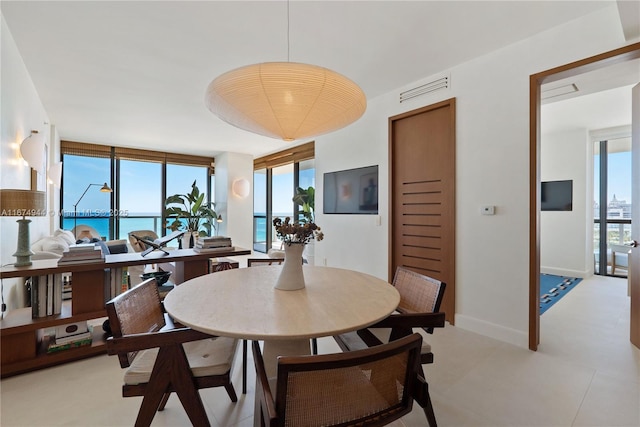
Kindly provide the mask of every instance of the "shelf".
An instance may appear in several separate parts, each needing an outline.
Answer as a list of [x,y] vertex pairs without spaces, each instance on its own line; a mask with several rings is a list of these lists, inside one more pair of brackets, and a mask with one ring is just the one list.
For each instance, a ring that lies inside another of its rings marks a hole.
[[0,330],[3,335],[19,334],[45,328],[54,327],[59,325],[97,318],[106,317],[106,310],[97,311],[73,315],[71,313],[72,302],[69,300],[63,301],[61,314],[50,316],[36,318],[32,318],[32,311],[31,307],[23,308],[10,311],[0,323]]
[[54,353],[49,354],[40,349],[36,357],[12,363],[3,364],[0,376],[3,378],[47,367],[53,366],[70,361],[78,360],[106,353],[106,346],[104,336],[104,332],[95,330],[93,336],[93,343],[87,346],[69,349]]
[[107,255],[105,263],[67,264],[59,267],[56,259],[42,260],[34,260],[32,265],[23,267],[8,266],[0,268],[0,278],[20,278],[51,274],[72,273],[72,300],[63,301],[61,314],[37,318],[32,318],[32,308],[28,307],[9,311],[0,321],[1,378],[35,370],[105,353],[106,349],[102,328],[96,328],[92,345],[69,349],[53,353],[46,353],[38,339],[45,329],[67,324],[107,317],[104,303],[105,269],[151,264],[171,263],[173,267],[172,278],[176,283],[209,273],[209,258],[250,254],[251,251],[236,247],[231,250],[212,253],[197,253],[191,249],[174,250],[166,255],[161,252],[153,252],[144,257],[137,253]]

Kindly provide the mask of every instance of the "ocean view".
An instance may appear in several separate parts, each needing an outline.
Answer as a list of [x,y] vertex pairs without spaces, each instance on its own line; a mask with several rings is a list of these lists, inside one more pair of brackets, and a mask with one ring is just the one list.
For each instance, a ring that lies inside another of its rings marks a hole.
[[[128,232],[140,230],[154,230],[160,237],[162,234],[162,228],[161,219],[157,214],[145,213],[132,213],[127,216],[122,216],[119,218],[120,226],[120,232],[116,239],[128,239]],[[77,225],[86,225],[94,228],[102,238],[108,239],[109,235],[109,217],[99,216],[98,213],[85,215],[78,214]],[[266,218],[260,214],[254,217],[255,225],[255,242],[265,242],[267,230]],[[62,229],[71,230],[74,228],[74,218],[63,217]],[[291,216],[290,213],[276,214],[281,217]]]

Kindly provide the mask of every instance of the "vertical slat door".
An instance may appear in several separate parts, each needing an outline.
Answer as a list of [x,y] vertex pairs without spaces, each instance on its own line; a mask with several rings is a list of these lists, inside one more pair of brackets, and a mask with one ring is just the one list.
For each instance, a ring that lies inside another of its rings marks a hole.
[[391,218],[390,233],[390,279],[398,266],[402,266],[445,282],[447,286],[442,306],[448,321],[453,325],[455,310],[455,100],[451,99],[434,105],[390,118],[390,188]]

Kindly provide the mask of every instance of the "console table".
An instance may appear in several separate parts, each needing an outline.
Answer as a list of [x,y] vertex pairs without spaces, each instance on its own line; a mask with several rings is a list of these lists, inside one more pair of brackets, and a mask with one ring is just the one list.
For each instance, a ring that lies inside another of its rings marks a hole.
[[72,300],[63,302],[62,312],[56,315],[36,318],[32,318],[32,309],[29,307],[8,311],[0,322],[0,377],[6,377],[104,353],[106,349],[102,330],[94,332],[92,345],[62,351],[50,354],[40,348],[40,337],[45,329],[67,324],[106,317],[105,302],[105,269],[159,263],[172,263],[174,267],[172,278],[176,284],[209,273],[210,258],[250,254],[251,250],[235,247],[233,249],[202,252],[198,253],[191,249],[171,250],[168,255],[159,252],[153,252],[143,257],[138,253],[106,255],[104,263],[69,264],[58,266],[57,259],[35,260],[31,266],[23,267],[8,266],[0,269],[0,279],[21,278],[51,274],[72,273]]

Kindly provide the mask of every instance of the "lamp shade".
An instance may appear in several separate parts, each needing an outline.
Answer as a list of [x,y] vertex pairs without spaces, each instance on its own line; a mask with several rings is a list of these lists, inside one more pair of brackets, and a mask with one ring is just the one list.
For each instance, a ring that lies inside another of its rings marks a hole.
[[54,185],[59,188],[61,184],[62,164],[62,162],[57,162],[50,166],[48,171],[49,179],[50,183]]
[[46,193],[41,191],[6,189],[0,189],[0,216],[46,216]]
[[37,131],[32,131],[30,136],[29,136],[21,143],[20,148],[21,155],[31,168],[35,169],[38,173],[43,174],[44,172],[44,164],[45,149],[44,140]]
[[331,70],[319,66],[289,62],[269,62],[246,66],[225,73],[213,80],[207,88],[205,100],[208,109],[223,120],[239,128],[255,133],[288,141],[320,135],[339,129],[352,123],[362,116],[366,108],[366,96],[358,85],[344,76]]

